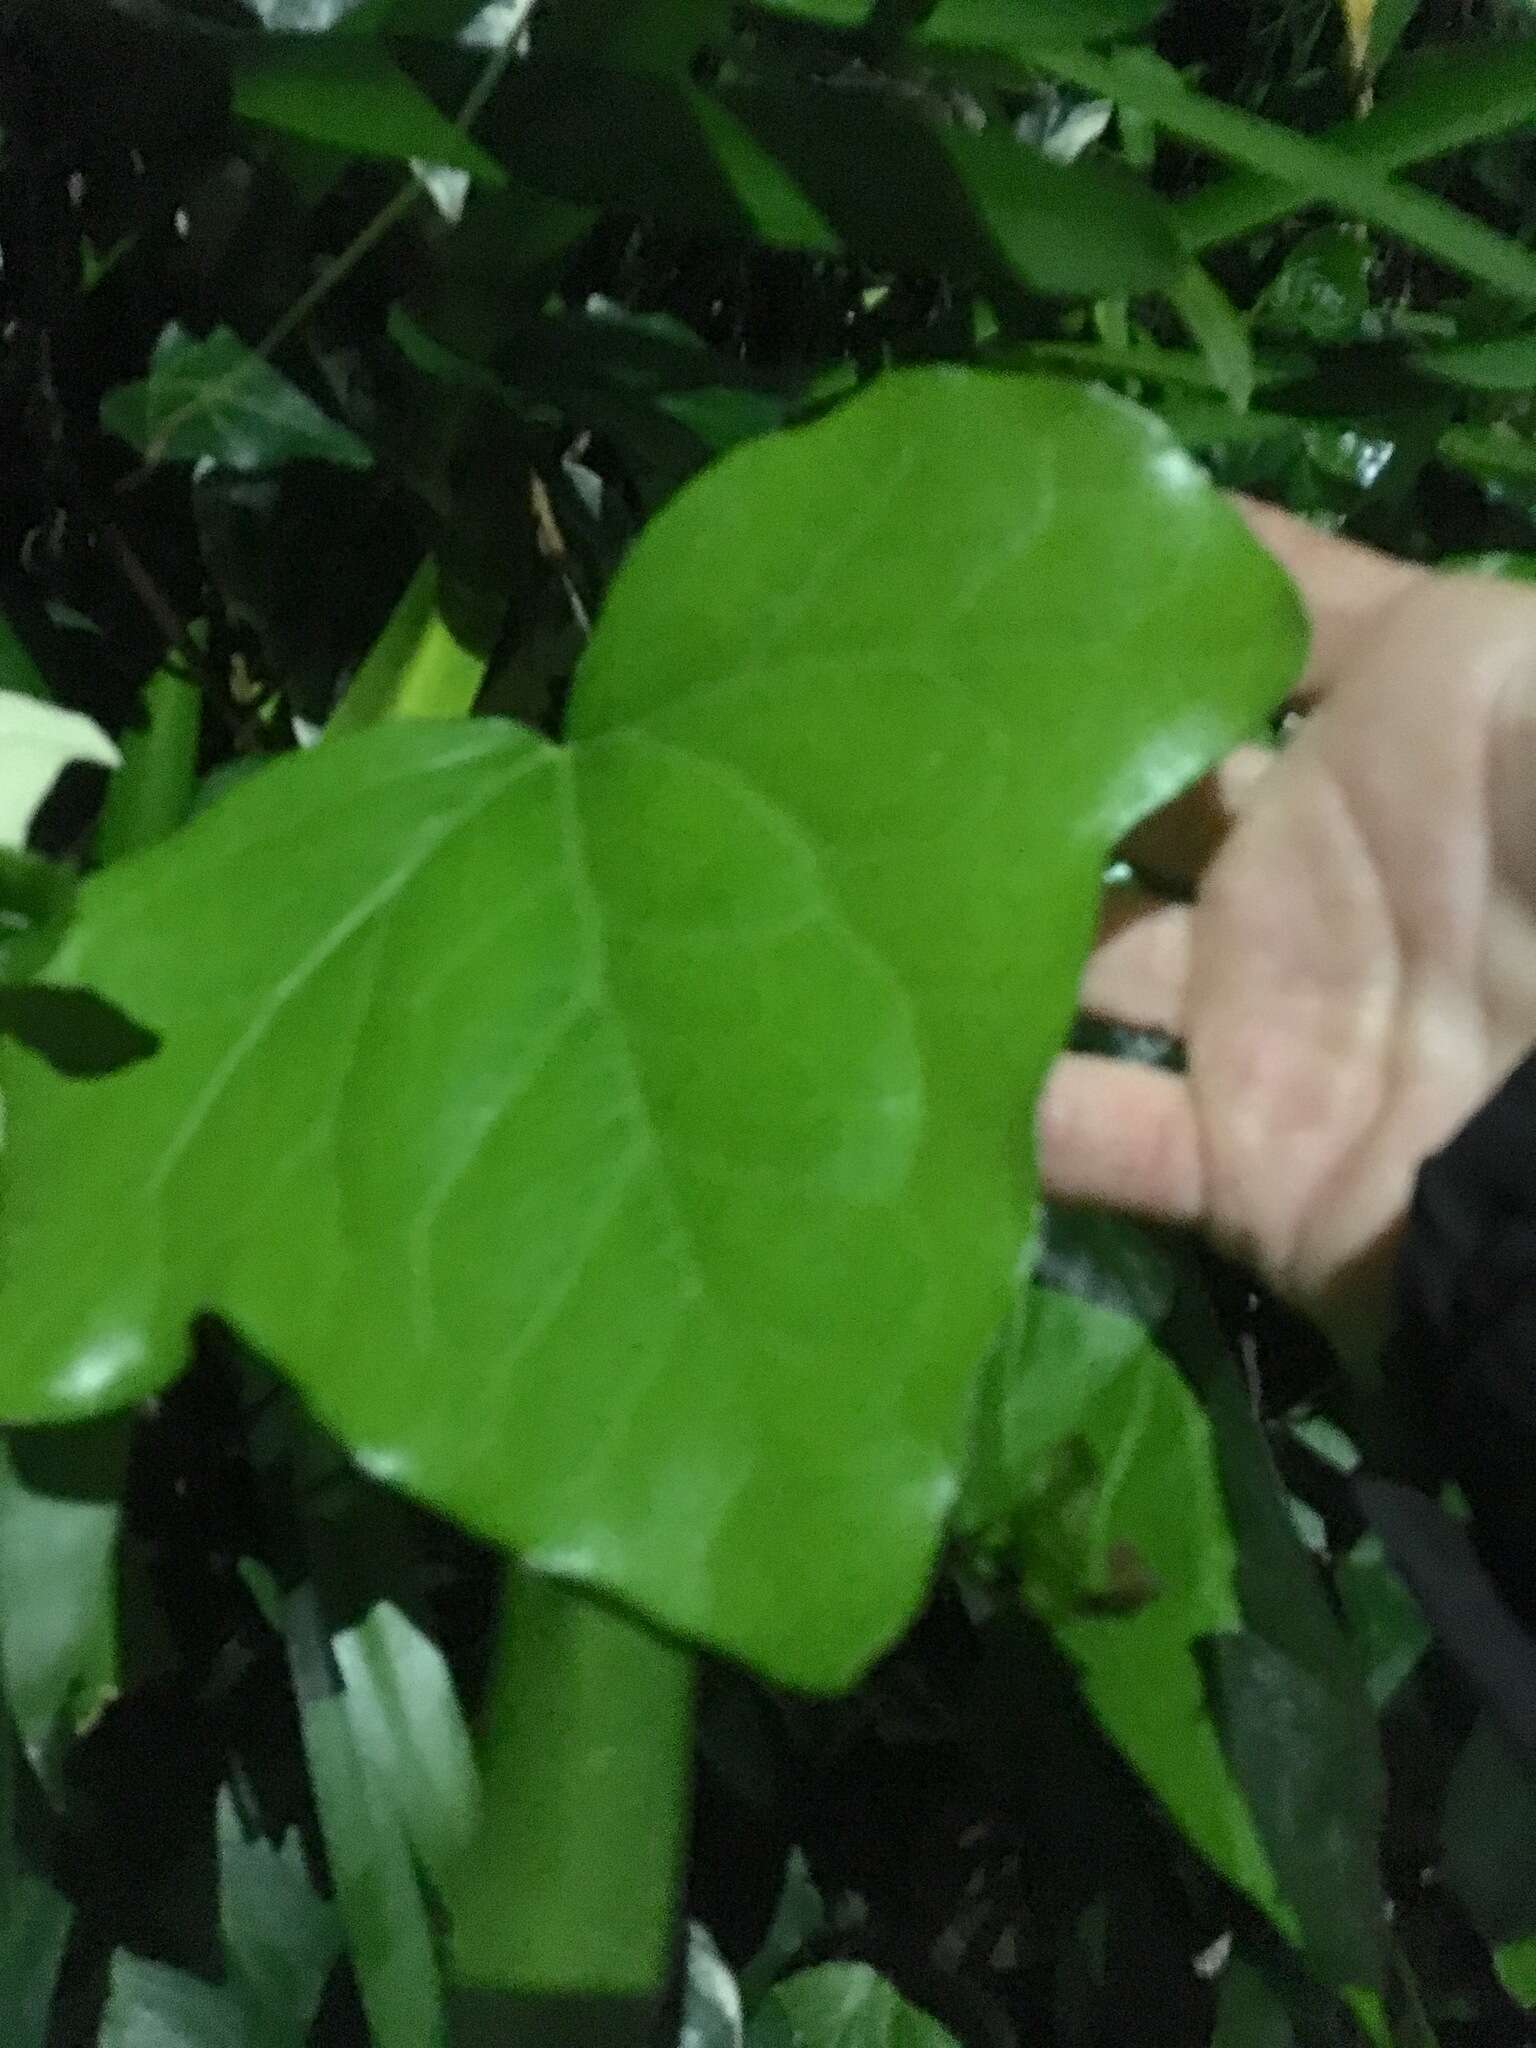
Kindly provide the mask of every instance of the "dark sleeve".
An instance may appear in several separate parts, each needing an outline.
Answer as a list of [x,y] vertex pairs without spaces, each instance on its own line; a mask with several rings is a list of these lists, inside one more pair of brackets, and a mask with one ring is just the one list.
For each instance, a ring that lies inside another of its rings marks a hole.
[[1442,1475],[1456,1482],[1471,1509],[1470,1534],[1416,1490],[1381,1479],[1362,1479],[1359,1494],[1394,1563],[1415,1590],[1437,1632],[1512,1735],[1536,1747],[1536,1061],[1534,1054],[1446,1148],[1429,1160],[1421,1171],[1401,1254],[1395,1321],[1384,1364],[1395,1387],[1416,1403]]

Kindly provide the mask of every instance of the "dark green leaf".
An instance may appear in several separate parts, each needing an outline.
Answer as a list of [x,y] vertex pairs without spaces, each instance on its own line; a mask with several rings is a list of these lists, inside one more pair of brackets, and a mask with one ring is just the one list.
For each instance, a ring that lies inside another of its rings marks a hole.
[[18,1795],[26,1767],[18,1753],[8,1712],[0,1705],[0,2012],[5,2015],[7,2048],[46,2048],[54,1991],[72,1921],[72,1907],[31,1867]]
[[128,1449],[129,1427],[115,1418],[60,1428],[12,1432],[0,1449],[0,1662],[5,1692],[26,1751],[40,1771],[48,1772],[64,1725],[87,1726],[117,1693],[116,1579],[121,1490]]
[[1350,228],[1330,227],[1314,231],[1299,242],[1272,283],[1264,291],[1254,311],[1255,324],[1268,333],[1329,344],[1354,343],[1368,332],[1371,318],[1371,281],[1376,259],[1371,244]]
[[957,2048],[952,2036],[937,2022],[905,2002],[893,1986],[865,1964],[829,1963],[793,1976],[770,1993],[747,2038],[751,2048],[778,2035],[777,2020],[787,2021],[787,2038],[793,2048]]
[[[579,674],[564,751],[510,727],[391,726],[272,765],[154,853],[93,878],[49,980],[95,986],[163,1036],[158,1059],[75,1093],[22,1053],[6,1057],[9,1175],[30,1194],[11,1231],[2,1399],[14,1415],[54,1415],[134,1399],[177,1370],[186,1318],[216,1306],[284,1368],[369,1465],[556,1572],[598,1583],[803,1685],[842,1684],[910,1614],[952,1496],[970,1373],[1001,1308],[1028,1199],[1020,1134],[1034,1089],[1065,1029],[1105,848],[1283,696],[1302,640],[1295,594],[1149,417],[1071,386],[931,370],[889,378],[814,426],[745,446],[672,501],[630,553]],[[122,1223],[106,1244],[90,1219],[102,1201]],[[486,863],[522,887],[486,895]],[[210,1246],[209,1214],[243,1219]]]
[[207,460],[237,471],[269,470],[300,459],[329,462],[357,470],[371,467],[372,451],[348,429],[326,416],[300,389],[252,351],[226,326],[199,342],[172,323],[158,342],[146,380],[110,391],[101,403],[102,424],[153,460],[198,462]]
[[1371,1700],[1379,1712],[1385,1708],[1420,1661],[1431,1640],[1421,1609],[1400,1578],[1386,1562],[1378,1539],[1367,1535],[1336,1567],[1333,1580],[1348,1626],[1360,1655]]
[[1296,2048],[1296,2037],[1285,2008],[1260,1972],[1240,1956],[1234,1957],[1221,1976],[1216,2024],[1210,2048]]
[[0,611],[0,691],[46,700],[51,694],[41,674],[27,649],[4,614]]
[[1486,1712],[1479,1718],[1457,1758],[1446,1792],[1441,1828],[1444,1877],[1480,1933],[1492,1944],[1503,1946],[1536,1937],[1536,1772]]
[[414,159],[454,167],[491,186],[505,183],[505,172],[471,137],[447,118],[381,46],[345,37],[335,40],[295,36],[266,38],[242,53],[234,72],[232,107],[236,116],[354,154],[406,162]]
[[1111,165],[1053,163],[1002,132],[934,126],[868,95],[762,86],[707,93],[681,80],[565,65],[521,65],[495,105],[495,145],[520,180],[572,202],[640,210],[710,232],[746,235],[775,245],[829,251],[846,248],[872,262],[1009,282],[1017,278],[1048,292],[1141,291],[1167,285],[1185,266],[1165,210],[1146,188]]

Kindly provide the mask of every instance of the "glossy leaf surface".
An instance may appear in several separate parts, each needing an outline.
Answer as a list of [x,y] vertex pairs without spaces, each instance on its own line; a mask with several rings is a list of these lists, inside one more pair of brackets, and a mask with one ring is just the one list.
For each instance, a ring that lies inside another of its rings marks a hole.
[[[746,445],[671,502],[630,553],[578,677],[566,749],[503,725],[390,727],[274,764],[157,851],[91,881],[49,978],[93,985],[163,1037],[157,1057],[76,1093],[20,1051],[4,1067],[13,1109],[3,1405],[15,1416],[67,1417],[136,1399],[179,1369],[188,1318],[214,1307],[272,1357],[370,1466],[556,1573],[604,1586],[798,1684],[841,1685],[901,1626],[919,1592],[957,1482],[968,1380],[1003,1304],[1028,1201],[1028,1108],[1067,1021],[1105,849],[1284,694],[1303,640],[1291,589],[1164,431],[1131,407],[1051,382],[924,371],[890,378],[814,427]],[[89,1220],[105,1203],[123,1224],[107,1246]]]

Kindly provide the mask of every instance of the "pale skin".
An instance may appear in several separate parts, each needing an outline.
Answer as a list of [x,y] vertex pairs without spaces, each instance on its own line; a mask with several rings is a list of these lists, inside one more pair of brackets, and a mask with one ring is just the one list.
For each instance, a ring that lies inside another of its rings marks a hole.
[[1198,789],[1141,828],[1127,850],[1144,868],[1195,890],[1192,905],[1129,889],[1111,892],[1081,993],[1089,1013],[1174,1034],[1186,1046],[1186,1075],[1076,1054],[1058,1061],[1039,1107],[1040,1170],[1052,1195],[1197,1227],[1286,1298],[1315,1315],[1348,1353],[1369,1360],[1385,1335],[1395,1254],[1420,1163],[1453,1135],[1536,1043],[1536,588],[1427,572],[1320,533],[1266,506],[1245,505],[1251,526],[1294,578],[1313,622],[1313,649],[1298,695],[1306,720],[1282,753],[1241,749]]

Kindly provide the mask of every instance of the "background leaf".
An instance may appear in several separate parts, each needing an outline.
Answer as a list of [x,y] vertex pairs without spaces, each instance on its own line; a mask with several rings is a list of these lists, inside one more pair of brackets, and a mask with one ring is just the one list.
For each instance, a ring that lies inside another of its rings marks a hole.
[[184,462],[210,461],[241,473],[267,470],[300,460],[329,462],[355,469],[369,468],[374,458],[365,444],[347,428],[327,417],[298,387],[257,356],[228,328],[219,328],[204,341],[195,340],[174,323],[160,336],[146,379],[108,393],[101,403],[102,424],[151,459]]

